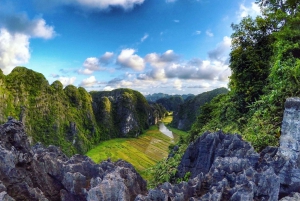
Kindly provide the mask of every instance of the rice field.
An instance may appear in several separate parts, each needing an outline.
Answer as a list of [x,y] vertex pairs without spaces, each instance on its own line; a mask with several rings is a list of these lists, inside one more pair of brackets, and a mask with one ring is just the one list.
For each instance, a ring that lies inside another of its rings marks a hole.
[[155,165],[159,161],[168,156],[168,148],[170,144],[174,142],[173,140],[160,132],[157,125],[155,125],[150,127],[145,133],[137,138],[124,138],[114,139],[102,142],[96,147],[85,154],[90,157],[94,162],[98,163],[109,158],[113,161],[117,161],[118,159],[122,159],[132,164],[138,172],[142,175],[144,179],[148,179],[150,175],[149,175],[147,170]]

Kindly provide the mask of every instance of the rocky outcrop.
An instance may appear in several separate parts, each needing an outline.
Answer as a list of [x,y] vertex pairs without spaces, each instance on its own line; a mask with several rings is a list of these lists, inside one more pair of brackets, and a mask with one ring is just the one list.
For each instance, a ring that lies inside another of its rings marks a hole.
[[75,155],[70,158],[63,154],[61,150],[55,146],[44,147],[40,144],[30,147],[27,136],[25,133],[23,123],[10,118],[8,122],[0,126],[0,200],[26,200],[30,201],[39,200],[44,201],[49,200],[53,201],[58,200],[70,201],[93,200],[134,200],[138,194],[143,194],[146,190],[146,183],[130,164],[121,160],[116,162],[104,161],[99,164],[95,164],[90,158],[80,155]]
[[226,134],[220,131],[215,133],[205,133],[189,146],[182,159],[178,169],[177,177],[182,178],[190,171],[192,179],[187,182],[183,182],[173,185],[169,183],[165,183],[152,190],[146,195],[139,195],[136,199],[137,201],[164,200],[199,200],[203,201],[240,200],[264,200],[275,201],[280,199],[282,201],[292,201],[300,199],[300,164],[299,160],[300,124],[300,98],[290,98],[286,100],[284,116],[282,126],[282,133],[280,141],[280,147],[266,147],[260,154],[256,153],[250,144],[242,140],[241,136]]

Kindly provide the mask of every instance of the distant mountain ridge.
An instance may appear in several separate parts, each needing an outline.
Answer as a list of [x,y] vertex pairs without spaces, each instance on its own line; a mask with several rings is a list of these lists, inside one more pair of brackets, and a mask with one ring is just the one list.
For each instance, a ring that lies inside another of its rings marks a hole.
[[[136,136],[146,129],[164,115],[161,107],[157,104],[149,105],[144,97],[138,91],[123,89],[118,89],[111,92],[98,92],[88,93],[84,88],[71,85],[64,88],[62,84],[58,81],[53,82],[51,86],[42,74],[23,67],[17,67],[8,75],[5,76],[0,70],[0,123],[6,122],[9,116],[20,119],[25,125],[25,129],[32,143],[41,142],[46,145],[53,144],[61,147],[64,152],[69,155],[77,153],[84,153],[102,140],[117,137],[123,137]],[[133,127],[128,123],[133,123]],[[95,98],[101,96],[101,99]]]
[[153,94],[145,95],[146,100],[149,102],[156,102],[158,99],[167,98],[174,96],[181,96],[183,100],[187,100],[185,99],[196,96],[193,94],[176,95],[172,95],[161,93],[155,93]]

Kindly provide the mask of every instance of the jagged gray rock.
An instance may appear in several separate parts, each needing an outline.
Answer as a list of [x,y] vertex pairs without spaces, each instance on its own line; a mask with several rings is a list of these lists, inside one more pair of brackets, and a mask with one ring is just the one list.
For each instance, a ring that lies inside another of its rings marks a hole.
[[124,161],[110,162],[112,161],[105,161],[100,164],[95,164],[88,156],[75,155],[70,158],[63,154],[59,148],[54,146],[44,147],[40,144],[30,147],[22,122],[10,118],[8,122],[0,126],[0,200],[28,200],[32,201],[36,200],[43,201],[52,200],[50,201],[61,200],[69,201],[98,200],[134,200],[138,194],[143,194],[146,190],[146,183],[130,164]]
[[181,162],[178,167],[177,177],[183,177],[187,172],[191,172],[191,176],[194,177],[202,172],[204,175],[209,172],[210,167],[217,157],[232,157],[245,158],[249,159],[250,162],[253,166],[259,157],[259,154],[256,153],[251,145],[247,142],[241,140],[241,136],[236,134],[232,135],[227,135],[222,132],[223,131],[219,131],[215,133],[206,132],[193,143],[188,147],[182,158]]
[[300,199],[300,193],[296,193],[298,192],[294,193],[290,193],[292,194],[289,196],[283,197],[285,198],[280,199],[280,201],[299,201]]
[[[180,200],[219,201],[223,200],[238,201],[266,200],[273,201],[281,199],[281,201],[289,201],[300,200],[300,159],[299,155],[300,149],[300,98],[289,98],[286,102],[280,142],[280,147],[267,147],[259,154],[255,152],[253,148],[249,143],[242,140],[241,136],[237,135],[224,134],[221,130],[215,133],[206,132],[187,148],[178,167],[177,177],[183,178],[187,172],[191,173],[192,178],[188,183],[184,182],[174,185],[167,183],[163,184],[152,190],[146,196],[140,195],[136,198],[137,201]],[[192,186],[187,184],[193,183]],[[177,189],[185,189],[180,191]]]

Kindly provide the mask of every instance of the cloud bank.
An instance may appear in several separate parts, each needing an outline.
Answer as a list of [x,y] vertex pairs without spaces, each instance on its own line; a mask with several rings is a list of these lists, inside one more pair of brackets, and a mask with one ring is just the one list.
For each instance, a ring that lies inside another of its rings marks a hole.
[[144,59],[137,55],[138,54],[133,54],[137,51],[133,49],[123,49],[117,59],[117,64],[125,68],[130,68],[136,71],[140,71],[144,70],[145,66]]
[[47,25],[45,20],[41,17],[37,17],[31,20],[24,14],[13,14],[7,13],[1,9],[0,20],[0,68],[3,70],[4,74],[10,73],[13,68],[18,65],[22,65],[28,63],[30,56],[30,38],[36,38],[49,39],[53,38],[56,34],[53,26]]
[[105,10],[109,9],[113,7],[119,7],[125,9],[123,10],[128,10],[132,9],[137,5],[141,5],[146,0],[50,0],[52,1],[44,0],[36,0],[35,3],[39,6],[45,8],[45,4],[51,7],[53,7],[69,5],[77,6],[81,8],[88,9]]

